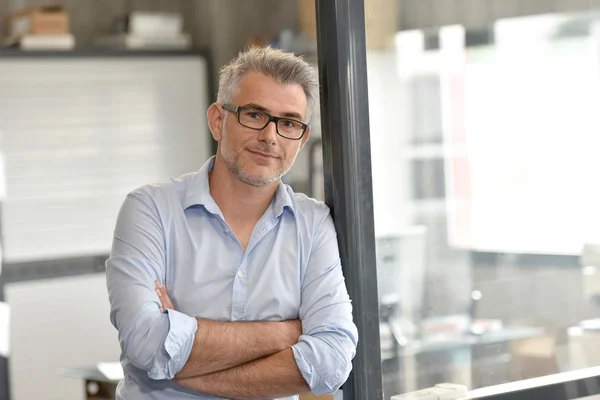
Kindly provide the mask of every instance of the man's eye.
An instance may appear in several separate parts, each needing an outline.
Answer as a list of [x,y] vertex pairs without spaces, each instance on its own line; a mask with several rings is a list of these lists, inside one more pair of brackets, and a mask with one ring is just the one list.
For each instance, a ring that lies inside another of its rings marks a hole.
[[261,114],[256,112],[249,112],[248,111],[247,116],[253,119],[259,119],[261,118]]

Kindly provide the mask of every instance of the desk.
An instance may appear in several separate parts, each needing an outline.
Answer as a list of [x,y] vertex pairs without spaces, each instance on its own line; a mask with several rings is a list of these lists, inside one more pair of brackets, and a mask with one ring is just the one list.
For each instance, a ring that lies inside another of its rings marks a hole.
[[66,368],[61,371],[61,374],[66,377],[75,378],[83,380],[86,395],[86,399],[103,400],[114,399],[117,385],[120,381],[116,380],[109,380],[95,367],[82,367],[78,368]]
[[542,337],[544,333],[543,328],[523,327],[512,327],[477,335],[457,335],[445,337],[440,336],[410,341],[404,346],[398,346],[396,351],[397,357],[383,357],[384,391],[386,399],[392,394],[405,393],[428,387],[432,387],[439,383],[448,382],[467,385],[470,389],[498,384],[512,381],[511,360],[511,345],[521,340]]

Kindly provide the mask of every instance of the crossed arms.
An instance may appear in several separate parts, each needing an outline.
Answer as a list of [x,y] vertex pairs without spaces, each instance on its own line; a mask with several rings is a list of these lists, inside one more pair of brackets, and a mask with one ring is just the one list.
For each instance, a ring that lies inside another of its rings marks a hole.
[[[190,356],[181,371],[177,373],[174,380],[180,385],[192,390],[227,397],[241,397],[256,398],[267,395],[271,397],[282,397],[310,390],[295,362],[291,346],[297,343],[302,333],[302,327],[299,320],[279,322],[220,322],[198,319],[198,327]],[[161,304],[161,310],[175,310],[164,286],[156,281],[156,291]]]
[[165,274],[165,235],[157,206],[149,194],[138,190],[129,195],[122,207],[117,222],[111,255],[107,263],[107,284],[111,306],[111,321],[118,331],[123,353],[128,360],[154,380],[173,379],[179,384],[190,389],[223,397],[262,398],[284,397],[309,390],[316,394],[335,392],[348,377],[357,341],[356,328],[352,322],[351,307],[340,266],[335,231],[331,218],[325,212],[318,224],[302,285],[302,298],[299,313],[300,321],[267,322],[220,322],[193,318],[173,309],[160,310],[161,302],[155,288],[155,281],[163,281]]

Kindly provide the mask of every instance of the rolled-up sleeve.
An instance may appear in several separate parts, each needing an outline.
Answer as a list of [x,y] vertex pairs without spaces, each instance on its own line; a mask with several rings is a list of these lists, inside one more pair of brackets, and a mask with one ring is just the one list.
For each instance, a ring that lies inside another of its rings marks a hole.
[[302,302],[299,315],[303,325],[303,334],[297,344],[292,347],[298,368],[314,394],[333,394],[347,379],[352,368],[352,360],[355,356],[358,337],[357,329],[352,319],[352,308],[341,267],[335,227],[329,214],[322,223],[315,236],[302,286]]
[[156,293],[154,281],[164,282],[165,272],[165,237],[162,224],[156,207],[147,193],[137,191],[128,195],[120,210],[115,229],[111,255],[106,263],[107,285],[111,309],[110,320],[117,330],[122,352],[129,361],[137,367],[147,372],[150,379],[171,379],[183,368],[190,354],[197,327],[196,319],[173,310],[160,311],[160,301]]

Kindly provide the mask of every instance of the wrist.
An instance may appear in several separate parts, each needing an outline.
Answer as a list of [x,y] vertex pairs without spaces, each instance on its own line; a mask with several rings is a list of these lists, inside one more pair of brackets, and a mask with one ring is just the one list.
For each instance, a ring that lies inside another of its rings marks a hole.
[[204,376],[193,376],[195,377],[181,378],[174,378],[173,381],[177,384],[187,389],[199,392],[206,392],[205,383],[204,385],[205,380]]

